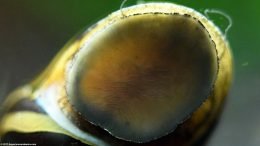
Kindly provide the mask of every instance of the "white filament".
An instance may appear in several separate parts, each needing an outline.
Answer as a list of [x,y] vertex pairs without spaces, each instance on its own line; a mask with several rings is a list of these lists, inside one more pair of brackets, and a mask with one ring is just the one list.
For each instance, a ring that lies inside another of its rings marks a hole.
[[229,23],[227,27],[225,28],[224,33],[225,39],[227,36],[227,34],[231,27],[232,27],[233,23],[233,22],[230,16],[226,13],[220,10],[214,9],[206,9],[204,12],[204,13],[209,20],[210,18],[208,14],[212,13],[213,14],[218,14],[223,16],[227,19]]

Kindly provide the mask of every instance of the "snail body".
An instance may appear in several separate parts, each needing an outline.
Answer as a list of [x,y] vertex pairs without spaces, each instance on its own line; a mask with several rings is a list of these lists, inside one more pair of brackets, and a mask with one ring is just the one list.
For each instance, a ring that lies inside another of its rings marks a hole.
[[[82,143],[90,145],[167,145],[190,146],[202,141],[218,119],[230,85],[232,72],[232,60],[229,45],[217,27],[204,16],[190,8],[170,3],[146,3],[119,10],[106,17],[72,40],[66,45],[42,74],[31,83],[15,91],[8,97],[4,104],[6,111],[1,114],[0,136],[10,132],[15,131],[24,133],[47,132],[65,135]],[[17,116],[22,116],[27,123],[16,123]],[[33,119],[44,121],[43,125],[34,126]],[[13,110],[17,105],[26,110]],[[21,102],[27,102],[24,106]]]

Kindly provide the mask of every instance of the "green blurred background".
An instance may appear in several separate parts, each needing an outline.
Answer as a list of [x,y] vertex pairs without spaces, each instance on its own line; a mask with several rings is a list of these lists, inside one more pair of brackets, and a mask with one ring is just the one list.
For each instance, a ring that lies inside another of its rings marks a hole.
[[[26,83],[41,72],[60,49],[74,34],[87,27],[114,11],[119,9],[122,0],[97,0],[93,1],[87,0],[11,0],[0,0],[0,101],[12,90],[16,87]],[[205,9],[218,9],[227,13],[233,19],[233,25],[229,32],[227,37],[231,44],[234,57],[235,70],[234,75],[234,80],[224,112],[214,133],[206,146],[260,146],[260,140],[260,64],[259,60],[260,54],[260,15],[260,1],[254,0],[238,0],[234,1],[220,0],[213,0],[209,1],[203,0],[171,0],[173,2],[193,8],[203,13]],[[214,22],[224,30],[228,23],[222,16],[211,15]],[[137,0],[129,0],[124,6],[129,6],[137,3]]]

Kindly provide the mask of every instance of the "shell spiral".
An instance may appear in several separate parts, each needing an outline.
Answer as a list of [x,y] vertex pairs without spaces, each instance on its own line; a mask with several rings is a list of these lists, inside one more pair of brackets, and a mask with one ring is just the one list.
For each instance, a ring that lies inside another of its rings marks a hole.
[[[13,131],[20,131],[28,133],[43,131],[63,134],[86,144],[95,145],[167,145],[190,146],[203,141],[207,136],[216,122],[221,112],[230,85],[232,74],[232,58],[228,42],[216,26],[205,17],[191,8],[169,3],[146,3],[122,9],[113,13],[100,21],[73,39],[66,45],[42,74],[31,83],[14,91],[7,99],[4,104],[6,111],[1,113],[0,135]],[[22,114],[29,124],[15,122],[17,114]],[[32,126],[34,119],[46,122],[41,126]],[[16,106],[29,109],[25,114],[23,110],[10,112]]]

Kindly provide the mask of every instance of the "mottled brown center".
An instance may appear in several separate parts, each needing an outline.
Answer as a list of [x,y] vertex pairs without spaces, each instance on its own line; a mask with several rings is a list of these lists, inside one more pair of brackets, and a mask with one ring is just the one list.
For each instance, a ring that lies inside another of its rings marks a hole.
[[79,55],[74,66],[73,72],[78,76],[71,81],[73,87],[73,95],[70,99],[75,108],[87,119],[91,122],[107,130],[113,135],[120,138],[137,142],[144,142],[158,138],[171,132],[175,129],[177,125],[190,115],[195,109],[199,107],[208,96],[216,78],[217,70],[217,56],[215,47],[208,33],[205,29],[198,21],[193,18],[188,16],[159,14],[146,14],[140,15],[132,16],[119,20],[97,33],[81,51],[83,55]]

